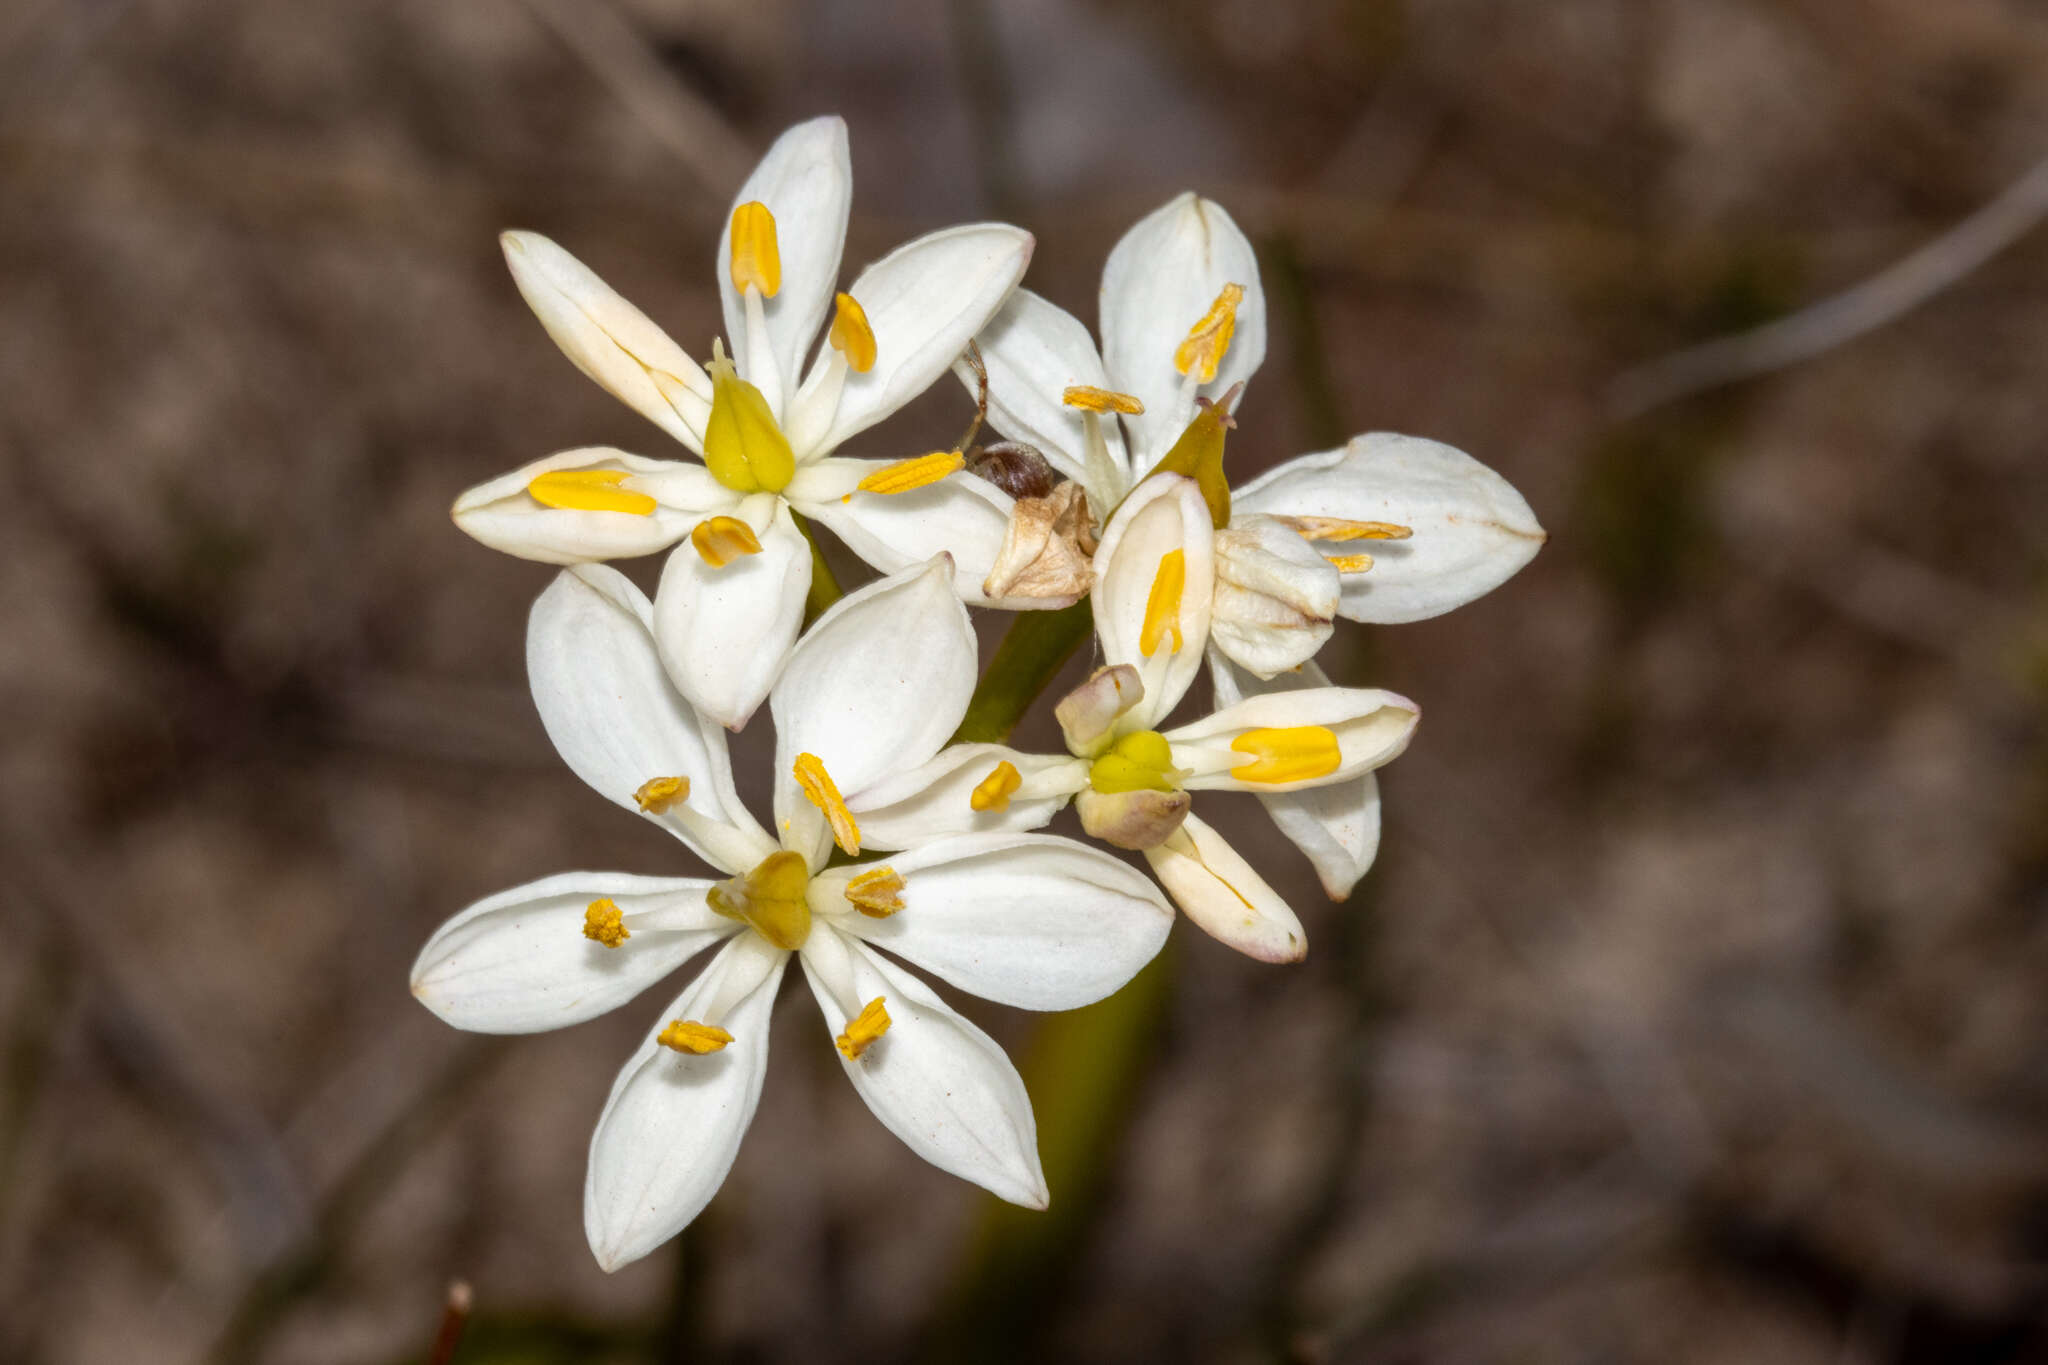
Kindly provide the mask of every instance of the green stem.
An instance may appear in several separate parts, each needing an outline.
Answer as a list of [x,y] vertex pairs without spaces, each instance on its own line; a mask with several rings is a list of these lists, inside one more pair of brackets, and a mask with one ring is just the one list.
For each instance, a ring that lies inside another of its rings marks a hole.
[[809,545],[812,565],[812,576],[804,610],[803,627],[807,629],[813,622],[843,596],[843,589],[824,557],[817,540],[806,519],[792,511],[792,520]]
[[1087,598],[1062,610],[1018,613],[972,695],[964,717],[953,738],[954,743],[1005,741],[1031,704],[1092,632],[1092,611]]

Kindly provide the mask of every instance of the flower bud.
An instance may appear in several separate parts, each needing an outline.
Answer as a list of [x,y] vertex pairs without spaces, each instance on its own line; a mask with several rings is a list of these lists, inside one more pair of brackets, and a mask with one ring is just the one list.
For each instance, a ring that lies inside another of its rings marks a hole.
[[1178,830],[1189,812],[1193,796],[1187,791],[1162,791],[1146,789],[1107,793],[1088,788],[1077,794],[1074,805],[1085,831],[1093,837],[1124,849],[1143,850],[1160,846]]
[[1142,699],[1144,689],[1137,669],[1128,663],[1100,668],[1056,705],[1055,713],[1070,751],[1083,757],[1092,757],[1110,745],[1114,723]]
[[1311,658],[1330,636],[1341,597],[1340,571],[1288,525],[1271,517],[1254,515],[1235,518],[1229,527],[1217,533],[1215,544],[1216,578],[1210,640],[1233,661],[1264,680],[1297,667]]

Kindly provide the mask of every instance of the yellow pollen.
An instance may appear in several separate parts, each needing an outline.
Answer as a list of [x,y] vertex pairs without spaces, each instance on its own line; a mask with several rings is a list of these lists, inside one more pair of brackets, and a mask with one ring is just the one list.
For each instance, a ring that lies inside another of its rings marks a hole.
[[657,1044],[678,1052],[699,1055],[720,1051],[733,1041],[733,1035],[722,1028],[695,1021],[677,1019],[670,1022],[657,1037]]
[[643,812],[658,814],[666,813],[672,805],[688,800],[691,788],[690,780],[686,777],[656,777],[642,784],[634,793],[634,799]]
[[608,948],[619,948],[631,933],[624,927],[622,911],[611,898],[600,898],[587,905],[583,936]]
[[1306,539],[1330,541],[1373,540],[1406,540],[1413,534],[1411,527],[1393,523],[1373,521],[1358,521],[1318,516],[1289,516],[1282,519]]
[[889,1029],[891,1021],[885,1007],[885,997],[878,996],[867,1003],[859,1014],[836,1039],[838,1049],[848,1061],[858,1060],[868,1048]]
[[1324,726],[1310,725],[1293,727],[1251,729],[1237,736],[1231,743],[1232,750],[1254,756],[1252,762],[1231,769],[1231,775],[1242,781],[1277,784],[1324,777],[1341,766],[1341,754],[1336,734]]
[[1139,642],[1142,656],[1149,659],[1158,649],[1164,634],[1171,633],[1170,652],[1178,653],[1184,644],[1179,617],[1185,582],[1185,558],[1183,549],[1175,549],[1162,556],[1149,594]]
[[1360,553],[1344,555],[1325,556],[1328,562],[1338,569],[1340,574],[1361,573],[1371,569],[1374,563],[1373,557],[1369,554]]
[[1063,393],[1063,403],[1068,406],[1095,412],[1114,412],[1131,415],[1139,415],[1145,411],[1141,400],[1133,395],[1091,386],[1068,386]]
[[775,220],[766,205],[758,201],[751,201],[737,207],[732,215],[730,276],[734,288],[743,294],[750,284],[766,299],[778,294],[781,280],[781,270]]
[[836,785],[820,760],[814,754],[802,753],[795,760],[793,774],[804,795],[824,813],[839,847],[850,856],[860,851],[860,832]]
[[901,894],[906,884],[902,876],[884,864],[852,878],[845,890],[846,899],[863,914],[872,918],[885,918],[904,908]]
[[1206,313],[1192,328],[1176,350],[1174,360],[1177,370],[1184,375],[1193,374],[1201,384],[1213,381],[1234,333],[1236,312],[1245,292],[1242,284],[1226,284]]
[[558,470],[542,473],[528,483],[526,491],[537,501],[550,508],[574,510],[616,512],[650,517],[657,509],[657,500],[645,494],[618,487],[630,474],[626,470],[590,469],[586,470]]
[[970,796],[970,807],[977,812],[1007,811],[1011,796],[1021,787],[1021,775],[1013,763],[1003,760],[973,790]]
[[752,528],[741,519],[720,515],[701,522],[691,532],[691,543],[705,562],[713,568],[722,568],[737,558],[760,553],[761,545]]
[[[961,451],[936,451],[924,455],[892,463],[863,477],[857,486],[858,490],[884,495],[901,494],[935,483],[962,468],[966,460]],[[850,493],[842,501],[850,501]]]
[[859,373],[867,373],[873,368],[877,354],[877,341],[862,305],[848,293],[840,291],[837,295],[834,319],[828,333],[828,343],[844,355],[850,369]]

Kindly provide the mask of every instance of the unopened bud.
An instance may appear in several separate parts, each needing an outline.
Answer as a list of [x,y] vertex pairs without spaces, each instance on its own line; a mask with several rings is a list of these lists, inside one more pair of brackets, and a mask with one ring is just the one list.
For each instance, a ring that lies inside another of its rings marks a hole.
[[1083,757],[1092,757],[1110,745],[1113,724],[1142,699],[1144,690],[1139,671],[1129,663],[1102,667],[1055,705],[1055,713],[1070,751]]
[[1074,805],[1086,833],[1120,848],[1142,850],[1160,846],[1179,829],[1190,809],[1193,797],[1186,791],[1161,791],[1146,789],[1106,793],[1089,788],[1077,794]]

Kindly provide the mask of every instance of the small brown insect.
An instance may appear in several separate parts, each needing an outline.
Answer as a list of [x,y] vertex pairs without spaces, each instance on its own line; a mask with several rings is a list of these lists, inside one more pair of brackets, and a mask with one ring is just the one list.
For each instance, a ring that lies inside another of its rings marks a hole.
[[957,448],[965,452],[965,468],[1016,498],[1043,498],[1052,494],[1059,477],[1039,450],[1024,442],[1002,440],[983,445],[972,444],[988,412],[988,373],[977,347],[970,340],[963,357],[978,379],[977,411]]

